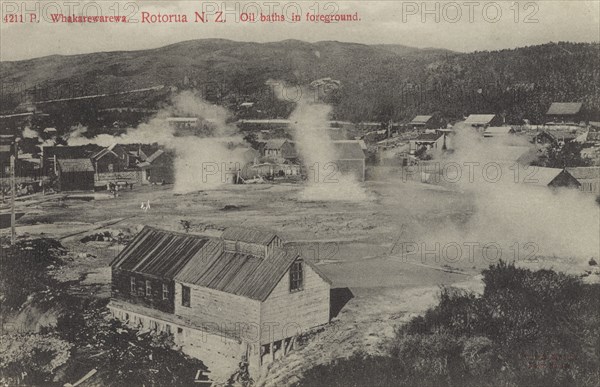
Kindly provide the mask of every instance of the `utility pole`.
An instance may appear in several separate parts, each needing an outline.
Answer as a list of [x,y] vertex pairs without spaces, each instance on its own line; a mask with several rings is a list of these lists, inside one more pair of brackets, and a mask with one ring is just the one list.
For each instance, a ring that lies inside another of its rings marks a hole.
[[18,146],[19,138],[15,138],[13,144],[14,149],[13,150],[10,158],[11,170],[11,245],[14,245],[16,242],[16,233],[15,226],[16,220],[15,209],[16,187],[16,163],[18,152]]
[[14,144],[15,149],[13,153],[10,157],[11,182],[11,245],[14,245],[16,241],[15,222],[16,222],[15,209],[15,194],[16,186],[15,177],[16,155],[15,157],[16,151],[16,140]]

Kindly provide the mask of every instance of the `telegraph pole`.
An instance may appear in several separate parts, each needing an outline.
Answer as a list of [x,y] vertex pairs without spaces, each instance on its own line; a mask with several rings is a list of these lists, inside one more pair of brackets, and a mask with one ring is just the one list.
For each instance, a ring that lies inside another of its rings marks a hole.
[[16,221],[15,210],[16,186],[16,162],[18,151],[18,140],[16,137],[13,144],[14,148],[10,158],[11,170],[11,245],[14,245],[16,242],[16,236],[15,225]]
[[11,245],[14,245],[16,240],[15,224],[16,220],[15,211],[15,190],[16,186],[15,179],[15,166],[16,162],[14,154],[10,155],[11,183]]

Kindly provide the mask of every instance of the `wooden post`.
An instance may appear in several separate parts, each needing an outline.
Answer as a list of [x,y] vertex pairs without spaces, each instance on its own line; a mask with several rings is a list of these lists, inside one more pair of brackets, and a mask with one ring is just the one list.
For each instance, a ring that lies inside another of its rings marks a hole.
[[[10,158],[11,180],[11,245],[14,245],[16,243],[16,239],[15,222],[16,224],[15,208],[16,184],[15,180],[16,158],[14,154]],[[15,144],[15,149],[14,153],[16,154],[16,141]]]
[[275,358],[275,354],[274,353],[275,347],[274,342],[271,342],[270,345],[270,349],[271,363],[274,362]]

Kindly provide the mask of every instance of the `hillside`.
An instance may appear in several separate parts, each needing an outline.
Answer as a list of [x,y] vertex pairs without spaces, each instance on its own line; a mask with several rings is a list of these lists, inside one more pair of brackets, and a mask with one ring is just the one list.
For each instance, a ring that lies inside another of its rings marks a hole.
[[[0,62],[0,74],[5,90],[38,89],[37,94],[2,95],[2,112],[12,111],[22,102],[136,89],[159,85],[199,89],[206,99],[232,108],[245,100],[255,101],[263,116],[284,116],[290,112],[290,105],[274,101],[265,84],[267,80],[281,80],[291,84],[307,84],[316,79],[328,77],[342,81],[342,88],[328,100],[334,107],[335,118],[354,121],[381,120],[405,120],[418,113],[441,111],[449,117],[459,118],[464,114],[475,112],[505,113],[509,121],[516,122],[523,118],[539,121],[551,101],[582,101],[589,116],[598,120],[600,101],[597,87],[599,44],[554,43],[508,50],[464,54],[434,49],[419,49],[397,45],[369,45],[328,41],[313,43],[291,40],[269,43],[238,42],[216,39],[187,41],[151,50],[120,52],[108,52],[69,56],[51,56],[16,62]],[[158,107],[169,93],[147,95],[101,101],[102,107],[134,106],[139,107]],[[45,104],[43,110],[56,109]],[[40,90],[50,90],[45,95]],[[86,104],[99,104],[95,101]]]

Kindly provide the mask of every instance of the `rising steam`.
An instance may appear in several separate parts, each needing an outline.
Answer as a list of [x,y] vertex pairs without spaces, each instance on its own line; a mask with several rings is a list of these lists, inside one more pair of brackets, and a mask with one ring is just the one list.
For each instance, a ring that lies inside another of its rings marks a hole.
[[[237,131],[235,127],[226,123],[230,113],[224,108],[210,104],[198,97],[190,91],[184,91],[173,97],[171,106],[160,111],[148,122],[127,130],[123,135],[117,136],[105,134],[99,135],[91,139],[84,137],[85,128],[79,128],[72,132],[68,140],[70,145],[81,145],[92,143],[107,147],[115,143],[127,144],[144,143],[157,143],[175,152],[175,180],[174,191],[182,193],[194,191],[218,188],[232,178],[243,165],[243,154],[247,149],[242,138],[237,135]],[[197,117],[209,127],[204,133],[193,135],[187,134],[179,135],[174,128],[166,124],[166,118],[171,116]]]
[[[330,106],[316,100],[311,99],[312,92],[308,87],[299,89],[295,96],[295,101],[296,106],[290,117],[293,137],[299,154],[307,170],[307,185],[300,194],[299,199],[305,201],[332,201],[336,200],[351,201],[368,200],[368,195],[356,179],[354,175],[344,174],[340,171],[337,161],[340,157],[327,131],[331,110]],[[285,99],[284,95],[275,88],[275,94],[281,99]],[[284,83],[270,81],[270,85],[280,85]]]
[[[469,198],[475,210],[465,225],[442,224],[436,231],[423,231],[427,239],[443,243],[455,242],[461,243],[496,243],[502,247],[504,259],[523,259],[532,253],[536,256],[557,256],[579,258],[579,263],[586,264],[590,257],[600,257],[600,224],[598,220],[599,209],[594,196],[571,188],[554,189],[533,183],[542,176],[542,170],[536,171],[536,167],[527,167],[517,162],[516,156],[534,146],[521,137],[513,136],[502,139],[485,139],[472,128],[457,125],[454,139],[455,151],[451,156],[440,160],[441,167],[450,163],[461,166],[460,178],[456,172],[446,178],[457,181],[455,186]],[[472,173],[467,168],[470,162]],[[502,176],[496,177],[498,170]],[[486,166],[492,166],[485,171]]]

